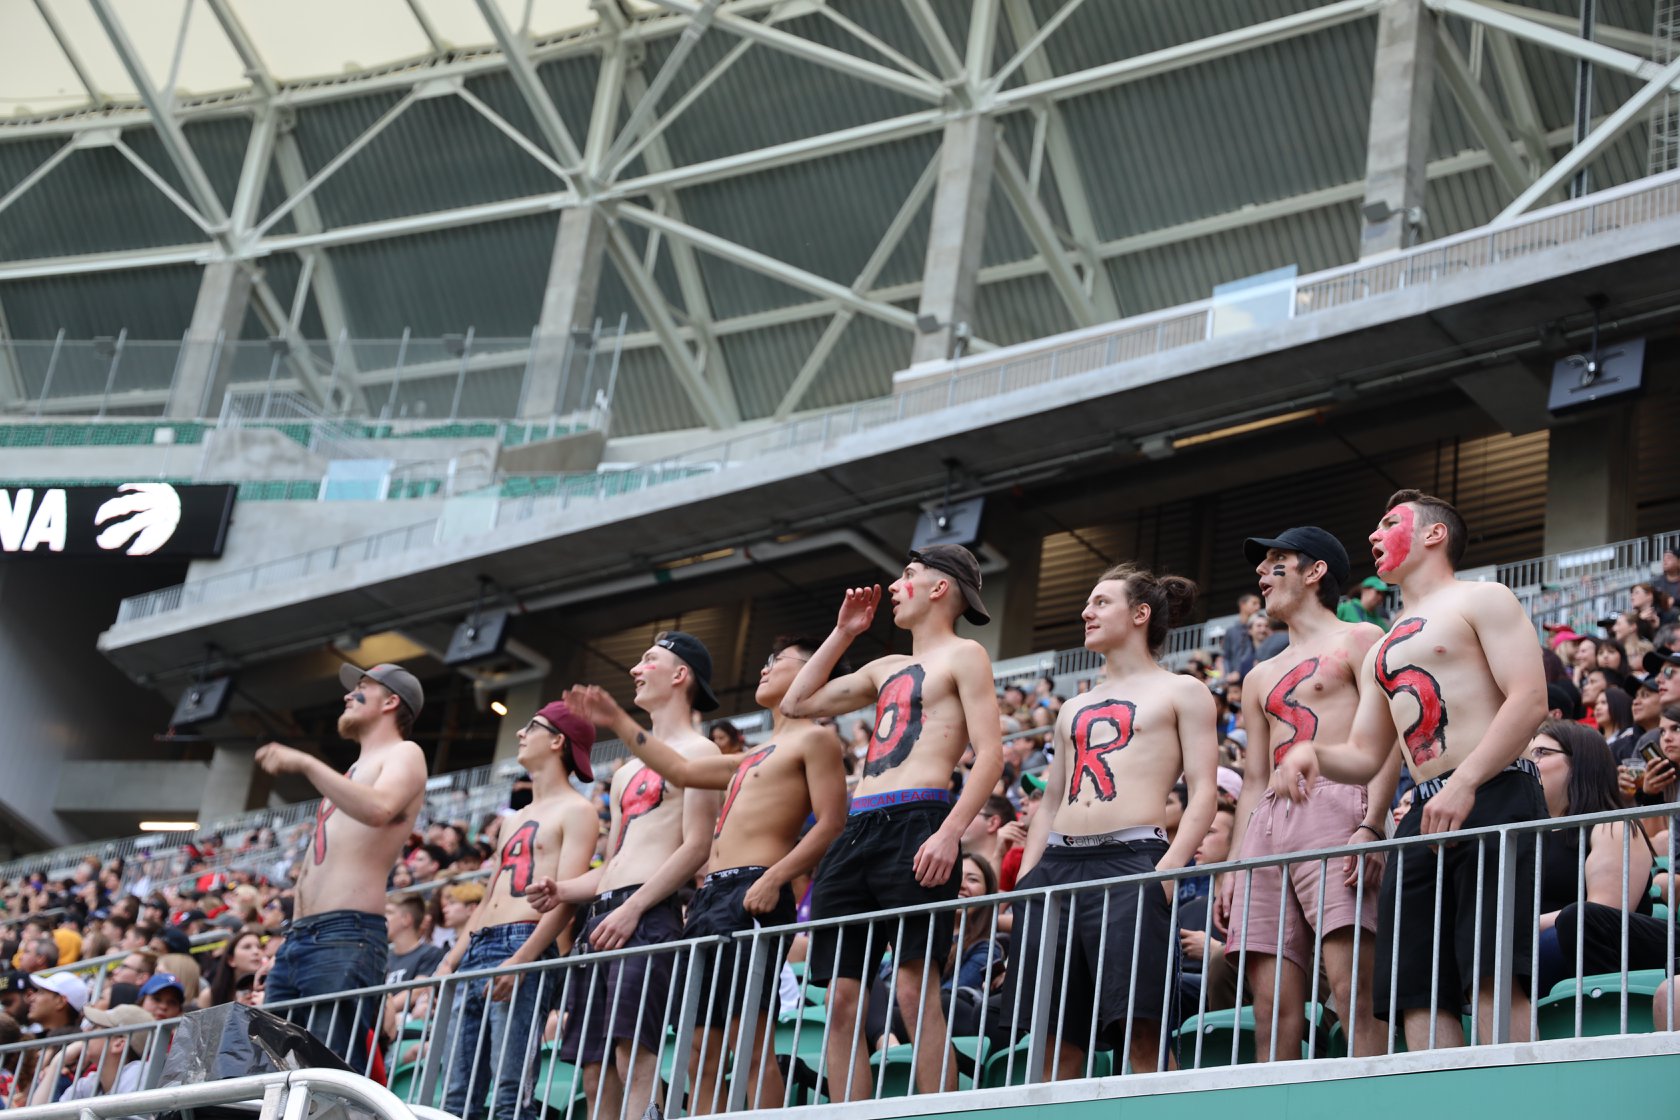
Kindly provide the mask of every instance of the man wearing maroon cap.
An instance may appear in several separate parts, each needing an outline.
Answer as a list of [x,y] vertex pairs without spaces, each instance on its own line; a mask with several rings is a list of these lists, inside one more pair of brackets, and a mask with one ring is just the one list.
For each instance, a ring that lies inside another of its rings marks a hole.
[[[590,755],[595,739],[594,726],[557,700],[542,707],[518,734],[518,762],[532,775],[533,801],[502,823],[500,856],[485,893],[457,943],[436,970],[435,975],[512,967],[555,958],[557,938],[571,926],[572,907],[561,905],[541,914],[529,905],[525,892],[537,878],[547,875],[567,879],[587,872],[597,839],[597,813],[590,801],[575,789],[570,779],[594,781]],[[463,1120],[474,1120],[488,1112],[498,1118],[535,1118],[530,1070],[558,984],[557,972],[528,971],[465,981],[450,1014],[454,1034],[452,1058],[444,1085],[444,1109]]]

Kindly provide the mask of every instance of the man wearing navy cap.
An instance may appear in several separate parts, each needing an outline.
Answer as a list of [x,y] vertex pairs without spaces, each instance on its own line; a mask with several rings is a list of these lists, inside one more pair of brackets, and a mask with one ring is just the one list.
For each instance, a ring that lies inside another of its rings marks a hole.
[[[1249,538],[1244,553],[1255,569],[1268,614],[1288,624],[1289,645],[1275,657],[1258,664],[1243,682],[1242,711],[1248,749],[1230,849],[1244,859],[1385,839],[1385,818],[1399,774],[1396,752],[1368,785],[1347,785],[1319,778],[1307,803],[1298,806],[1268,789],[1274,762],[1296,742],[1322,737],[1335,742],[1349,735],[1360,696],[1356,670],[1383,631],[1372,623],[1343,621],[1335,612],[1339,590],[1348,579],[1349,559],[1340,541],[1320,527],[1299,527],[1272,538]],[[1319,955],[1345,1022],[1351,1018],[1350,1053],[1366,1056],[1384,1051],[1382,1033],[1372,1014],[1372,969],[1380,856],[1361,861],[1348,857],[1322,869],[1317,861],[1285,868],[1269,867],[1221,878],[1216,910],[1230,931],[1226,951],[1233,965],[1243,956],[1256,1010],[1256,1053],[1261,1061],[1297,1057],[1307,1027],[1303,1010]],[[1357,967],[1353,952],[1354,929],[1364,929]],[[1357,1007],[1351,1001],[1355,971],[1358,975]],[[1275,1001],[1277,1034],[1272,1031]]]
[[[364,669],[347,664],[340,667],[344,707],[338,721],[339,734],[361,747],[356,762],[342,775],[320,759],[279,743],[268,743],[256,752],[256,762],[269,774],[301,773],[322,795],[296,887],[296,910],[267,982],[266,1003],[321,996],[381,984],[385,977],[387,948],[384,909],[387,877],[415,824],[424,796],[427,768],[423,752],[409,737],[424,702],[423,688],[411,673],[390,663]],[[374,1000],[362,1000],[354,1013],[326,1002],[286,1010],[289,1016],[328,1035],[322,1040],[361,1073],[368,1056],[362,1040],[377,1018]]]
[[[572,906],[558,906],[542,914],[527,901],[526,892],[543,873],[566,880],[587,873],[599,833],[595,806],[573,786],[572,777],[587,784],[595,779],[590,757],[595,739],[595,726],[558,700],[539,709],[518,733],[518,762],[531,776],[534,796],[529,804],[503,821],[500,833],[501,848],[484,895],[451,952],[435,971],[435,975],[518,966],[555,958],[557,939],[571,928]],[[535,1084],[529,1073],[562,974],[552,971],[529,971],[467,982],[450,1017],[454,1025],[453,1056],[444,1085],[443,1110],[466,1120],[475,1120],[488,1112],[501,1120],[531,1120],[536,1112],[529,1091]]]

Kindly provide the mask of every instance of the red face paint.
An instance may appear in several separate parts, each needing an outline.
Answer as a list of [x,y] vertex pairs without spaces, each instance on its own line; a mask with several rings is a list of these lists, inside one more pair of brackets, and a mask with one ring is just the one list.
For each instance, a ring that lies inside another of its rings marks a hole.
[[1421,632],[1427,621],[1420,618],[1408,618],[1396,624],[1383,641],[1375,667],[1377,683],[1391,699],[1398,693],[1407,693],[1419,704],[1419,716],[1403,733],[1403,741],[1415,765],[1421,765],[1441,755],[1446,749],[1444,732],[1448,722],[1448,715],[1438,680],[1424,669],[1408,664],[1390,672],[1386,656],[1395,647]]
[[1296,743],[1310,741],[1316,737],[1319,723],[1317,716],[1312,710],[1294,698],[1295,689],[1313,676],[1319,665],[1319,659],[1315,657],[1304,660],[1284,675],[1268,694],[1264,706],[1267,713],[1291,729],[1289,736],[1273,745],[1273,765],[1280,764],[1284,754]]
[[905,585],[905,589],[906,599],[913,600],[914,596],[914,589],[913,584],[907,582]]
[[1409,505],[1402,504],[1391,510],[1387,516],[1394,519],[1394,525],[1379,528],[1373,535],[1374,556],[1380,551],[1381,555],[1377,559],[1377,569],[1379,574],[1395,571],[1408,558],[1415,524],[1415,513]]
[[[1113,700],[1087,706],[1076,714],[1071,731],[1075,752],[1067,803],[1074,804],[1086,777],[1092,781],[1098,800],[1113,801],[1118,792],[1115,778],[1106,756],[1127,746],[1133,736],[1136,707],[1132,702]],[[1091,743],[1092,734],[1099,727],[1111,727],[1115,733],[1113,738],[1095,747]]]

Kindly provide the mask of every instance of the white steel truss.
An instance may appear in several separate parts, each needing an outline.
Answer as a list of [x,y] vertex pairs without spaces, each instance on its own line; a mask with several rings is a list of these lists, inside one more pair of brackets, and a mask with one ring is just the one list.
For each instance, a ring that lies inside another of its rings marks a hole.
[[[821,318],[828,322],[775,412],[794,412],[857,314],[914,332],[917,317],[902,305],[920,292],[921,282],[876,286],[888,259],[919,217],[933,188],[930,165],[851,284],[821,276],[694,224],[684,213],[682,191],[937,133],[959,116],[1031,113],[1035,123],[1030,154],[998,144],[996,182],[1036,251],[1027,259],[978,269],[979,284],[1044,275],[1076,323],[1089,325],[1121,314],[1108,264],[1132,253],[1357,199],[1359,184],[1345,184],[1119,240],[1102,241],[1062,113],[1065,102],[1373,17],[1384,0],[1343,0],[1074,72],[1056,73],[1044,49],[1086,1],[1066,0],[1038,20],[1027,0],[977,0],[968,7],[967,41],[955,41],[929,0],[901,0],[898,4],[933,70],[824,0],[652,0],[664,14],[628,19],[615,4],[602,4],[597,25],[540,40],[510,21],[497,0],[474,0],[494,49],[447,52],[422,0],[407,5],[436,57],[335,81],[276,82],[227,0],[188,0],[181,29],[205,5],[245,67],[252,88],[216,97],[180,99],[146,73],[111,0],[90,0],[100,25],[139,93],[138,103],[0,125],[0,139],[58,135],[65,142],[0,198],[0,214],[42,182],[80,146],[112,145],[206,234],[198,243],[0,262],[0,282],[187,264],[242,262],[257,277],[253,299],[267,330],[291,343],[300,382],[321,388],[296,324],[306,286],[330,332],[348,328],[331,260],[336,247],[593,206],[612,226],[604,248],[650,327],[625,345],[657,345],[704,422],[722,426],[740,418],[718,339],[771,324]],[[1424,0],[1438,16],[1467,20],[1481,27],[1508,121],[1448,36],[1441,35],[1442,78],[1485,148],[1430,165],[1431,178],[1490,165],[1512,200],[1501,221],[1531,208],[1638,119],[1656,99],[1680,89],[1680,68],[1652,61],[1659,40],[1643,31],[1603,27],[1591,41],[1570,33],[1570,18],[1493,0]],[[427,212],[338,225],[323,221],[312,196],[415,103],[433,97],[457,97],[555,178],[553,191]],[[721,77],[753,50],[781,53],[892,94],[914,106],[866,123],[685,164],[666,139]],[[1555,135],[1545,135],[1514,44],[1520,40],[1638,78],[1645,88],[1554,164]],[[305,168],[286,118],[291,110],[379,90],[402,90],[398,102],[311,173]],[[711,255],[811,294],[811,303],[715,320],[698,260]],[[249,116],[253,134],[231,209],[224,207],[182,129],[183,122],[229,115]],[[585,53],[600,56],[601,70],[589,131],[580,146],[538,74],[544,62]],[[506,72],[538,131],[529,137],[466,86],[467,78]],[[182,195],[122,141],[122,128],[151,127],[187,191]],[[261,260],[295,253],[303,264],[299,291],[288,304],[261,277]],[[679,87],[676,75],[702,36],[727,37],[730,47],[698,77]],[[45,0],[32,0],[92,100],[101,99],[84,64]],[[843,31],[856,52],[815,41],[788,28],[796,18],[815,14]],[[682,307],[674,306],[653,276],[661,252],[669,255]],[[640,60],[650,43],[677,37],[657,72],[643,74]],[[265,214],[257,211],[270,170],[280,174],[285,200]],[[994,70],[995,35],[1001,23],[1016,47]],[[649,232],[641,251],[625,235],[623,221]],[[296,232],[276,232],[289,215]]]

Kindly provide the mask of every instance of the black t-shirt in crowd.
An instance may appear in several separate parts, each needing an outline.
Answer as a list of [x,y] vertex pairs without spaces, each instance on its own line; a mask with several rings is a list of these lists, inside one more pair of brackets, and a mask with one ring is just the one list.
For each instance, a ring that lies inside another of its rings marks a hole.
[[430,976],[446,953],[444,949],[423,940],[414,950],[400,954],[391,949],[388,956],[386,983],[390,984]]

